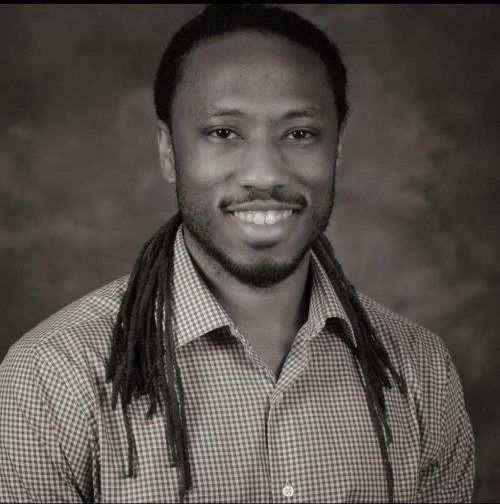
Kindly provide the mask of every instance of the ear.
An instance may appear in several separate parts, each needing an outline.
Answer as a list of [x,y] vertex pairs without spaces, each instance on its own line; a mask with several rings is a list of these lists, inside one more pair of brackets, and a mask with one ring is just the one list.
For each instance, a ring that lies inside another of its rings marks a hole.
[[339,141],[337,148],[337,153],[335,165],[335,170],[337,171],[339,168],[341,162],[342,152],[342,145]]
[[175,160],[172,138],[168,126],[162,121],[158,119],[157,132],[157,137],[160,162],[160,169],[163,176],[169,183],[176,183]]
[[337,153],[335,165],[335,171],[337,171],[341,163],[342,157],[342,148],[344,135],[345,127],[345,123],[339,133],[337,144]]

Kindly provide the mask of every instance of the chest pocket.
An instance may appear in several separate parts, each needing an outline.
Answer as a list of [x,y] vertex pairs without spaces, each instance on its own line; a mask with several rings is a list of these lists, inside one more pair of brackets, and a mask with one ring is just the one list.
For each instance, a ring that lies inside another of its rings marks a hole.
[[431,459],[419,472],[418,491],[419,494],[425,490],[429,485],[434,484],[433,479],[435,479],[437,475],[439,466],[439,462],[435,459]]

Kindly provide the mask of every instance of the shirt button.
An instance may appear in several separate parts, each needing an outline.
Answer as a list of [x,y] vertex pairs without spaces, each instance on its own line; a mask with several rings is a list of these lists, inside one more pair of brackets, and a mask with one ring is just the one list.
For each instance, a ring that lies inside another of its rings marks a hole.
[[282,492],[285,497],[289,498],[293,496],[294,491],[293,487],[289,484],[288,483],[283,487]]

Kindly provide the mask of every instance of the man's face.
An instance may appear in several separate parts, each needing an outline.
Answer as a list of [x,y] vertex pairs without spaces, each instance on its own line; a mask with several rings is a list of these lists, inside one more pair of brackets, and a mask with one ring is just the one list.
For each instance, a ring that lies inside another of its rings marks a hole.
[[211,39],[192,51],[187,58],[172,109],[172,141],[175,163],[176,186],[179,209],[184,222],[186,243],[199,251],[214,264],[246,284],[256,287],[266,287],[284,279],[295,270],[315,239],[326,229],[332,211],[338,134],[336,108],[323,63],[317,56],[298,45],[279,36],[249,32],[240,32]]

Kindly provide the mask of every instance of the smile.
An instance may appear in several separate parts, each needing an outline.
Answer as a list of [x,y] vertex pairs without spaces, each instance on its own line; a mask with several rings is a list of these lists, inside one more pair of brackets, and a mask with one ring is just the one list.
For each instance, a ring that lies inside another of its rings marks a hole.
[[250,223],[259,226],[271,226],[290,218],[293,213],[293,209],[287,210],[256,211],[239,211],[232,213],[235,217],[244,222]]

